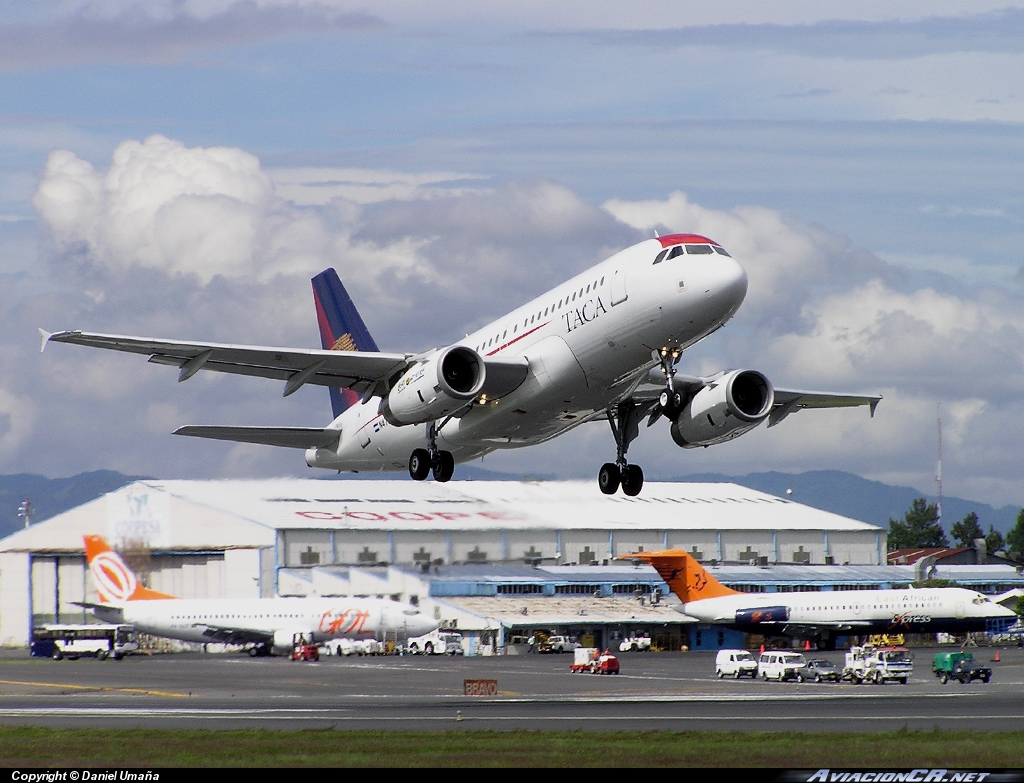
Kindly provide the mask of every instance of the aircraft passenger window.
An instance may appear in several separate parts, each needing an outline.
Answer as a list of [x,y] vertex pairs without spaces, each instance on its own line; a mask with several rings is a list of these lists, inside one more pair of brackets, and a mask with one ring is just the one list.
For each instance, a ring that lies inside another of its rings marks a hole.
[[712,254],[713,252],[711,245],[685,245],[687,254]]
[[658,264],[662,262],[669,251],[665,249],[658,254],[652,264]]
[[590,285],[588,284],[586,288],[586,293],[589,293],[590,291]]
[[600,284],[603,285],[604,283],[604,277],[602,277],[600,281]]
[[575,301],[576,297],[575,291],[572,296],[572,301]]
[[731,257],[729,253],[723,248],[719,246],[713,246],[714,251],[719,254],[729,257]]
[[545,308],[544,313],[545,316],[547,316],[549,311],[548,312],[548,308]]

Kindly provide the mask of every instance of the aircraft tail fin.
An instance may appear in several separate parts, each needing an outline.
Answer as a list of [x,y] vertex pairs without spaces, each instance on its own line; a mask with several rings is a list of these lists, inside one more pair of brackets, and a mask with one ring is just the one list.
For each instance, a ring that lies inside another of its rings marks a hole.
[[163,599],[175,599],[175,596],[148,589],[139,582],[135,574],[101,536],[87,535],[84,539],[87,563],[96,585],[97,593],[102,604],[119,604],[127,601]]
[[641,551],[634,553],[621,555],[616,559],[625,560],[637,560],[648,563],[654,568],[683,603],[735,594],[739,592],[722,584],[713,576],[689,553],[680,549],[653,551],[651,552]]
[[[331,267],[312,278],[313,295],[322,346],[326,350],[336,350],[378,352],[378,348],[335,270]],[[329,387],[334,417],[338,416],[358,401],[360,397],[353,390]]]

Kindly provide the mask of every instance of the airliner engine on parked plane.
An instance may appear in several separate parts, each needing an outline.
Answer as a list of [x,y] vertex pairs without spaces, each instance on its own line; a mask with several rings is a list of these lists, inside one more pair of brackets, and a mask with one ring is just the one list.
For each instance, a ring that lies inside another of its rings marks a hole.
[[481,356],[473,349],[460,345],[453,345],[436,353],[414,366],[405,373],[381,402],[380,412],[389,423],[397,426],[432,422],[458,411],[480,394],[486,379],[486,369]]
[[753,370],[733,370],[724,374],[699,390],[688,402],[675,419],[671,427],[671,435],[676,444],[684,448],[692,448],[724,442],[739,436],[760,424],[771,412],[774,402],[774,392],[771,382],[762,374]]

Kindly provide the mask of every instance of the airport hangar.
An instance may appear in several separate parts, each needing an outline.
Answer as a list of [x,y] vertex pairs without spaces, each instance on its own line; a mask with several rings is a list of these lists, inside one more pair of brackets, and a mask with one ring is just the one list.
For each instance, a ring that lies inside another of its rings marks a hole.
[[[151,588],[187,598],[235,598],[280,595],[379,595],[423,605],[448,627],[457,627],[481,653],[494,652],[539,628],[566,630],[604,645],[640,629],[702,647],[735,642],[731,633],[701,636],[672,606],[679,603],[652,569],[614,560],[614,556],[642,549],[684,548],[703,561],[721,563],[723,581],[748,591],[808,589],[808,578],[818,587],[899,584],[898,566],[885,566],[886,533],[877,527],[732,484],[647,483],[642,497],[604,496],[589,482],[522,482],[275,479],[255,481],[142,480],[0,540],[0,645],[26,646],[33,628],[47,622],[81,622],[89,619],[74,602],[98,600],[84,561],[82,535],[102,533],[114,545],[132,543]],[[763,568],[729,577],[730,563],[789,564],[793,574],[768,577]],[[841,564],[873,572],[856,577]]]

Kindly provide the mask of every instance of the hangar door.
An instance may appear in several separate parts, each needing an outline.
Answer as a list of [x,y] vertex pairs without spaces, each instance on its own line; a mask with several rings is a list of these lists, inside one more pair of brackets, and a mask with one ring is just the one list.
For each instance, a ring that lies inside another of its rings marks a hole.
[[76,601],[96,600],[94,589],[92,599],[86,598],[86,575],[84,555],[52,556],[42,556],[32,555],[30,563],[30,582],[32,621],[33,628],[50,623],[80,623],[89,621],[92,613],[70,603]]

